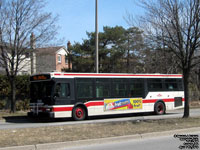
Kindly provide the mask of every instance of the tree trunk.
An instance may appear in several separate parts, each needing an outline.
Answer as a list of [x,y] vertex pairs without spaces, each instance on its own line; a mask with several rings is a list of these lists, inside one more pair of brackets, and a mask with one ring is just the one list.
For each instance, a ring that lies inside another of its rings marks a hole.
[[188,70],[184,70],[183,72],[184,80],[184,96],[185,100],[184,103],[185,101],[184,112],[183,118],[188,118],[190,114],[189,113],[189,90],[188,86],[189,82],[188,84],[189,78],[189,71]]
[[198,100],[200,100],[200,67],[197,73],[197,86],[198,96]]
[[16,104],[15,106],[16,102],[16,87],[15,78],[11,78],[10,80],[11,88],[11,107],[10,111],[11,113],[15,113],[16,109]]

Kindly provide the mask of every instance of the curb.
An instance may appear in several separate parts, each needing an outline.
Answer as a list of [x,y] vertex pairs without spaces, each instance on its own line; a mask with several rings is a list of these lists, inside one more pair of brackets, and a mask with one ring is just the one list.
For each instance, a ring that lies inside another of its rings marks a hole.
[[32,145],[20,146],[10,147],[0,148],[0,150],[56,150],[54,149],[60,150],[71,147],[82,145],[83,145],[102,144],[114,142],[124,141],[133,140],[147,139],[150,138],[159,137],[170,136],[170,134],[173,138],[174,134],[191,134],[191,133],[195,134],[195,132],[198,133],[200,133],[200,127],[195,127],[193,128],[188,128],[176,130],[166,131],[160,132],[156,132],[140,134],[130,135],[124,136],[112,137],[96,139],[92,139],[75,141],[62,142],[54,143],[49,143]]

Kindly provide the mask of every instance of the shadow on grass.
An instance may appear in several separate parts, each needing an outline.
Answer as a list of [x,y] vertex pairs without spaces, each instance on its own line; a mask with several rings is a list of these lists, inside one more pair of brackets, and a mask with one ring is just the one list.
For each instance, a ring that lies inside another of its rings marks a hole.
[[4,122],[11,123],[20,123],[18,124],[23,123],[44,123],[59,122],[68,121],[72,121],[72,119],[70,118],[63,118],[65,119],[61,118],[55,119],[40,117],[31,117],[31,118],[27,116],[7,116],[9,117],[4,117],[2,118],[6,121]]
[[1,117],[6,121],[4,122],[17,123],[25,123],[28,118],[27,116],[7,116],[5,117]]
[[[45,123],[62,122],[70,122],[74,120],[71,118],[54,118],[54,119],[42,116],[38,117],[31,117],[31,118],[27,116],[7,116],[2,118],[8,123],[39,123]],[[153,113],[148,112],[146,113],[135,113],[123,114],[109,115],[93,116],[87,118],[87,120],[96,120],[107,119],[118,118],[135,117],[152,116],[157,116]],[[164,115],[170,115],[177,114],[179,113],[167,113]],[[76,122],[75,120],[74,122]]]

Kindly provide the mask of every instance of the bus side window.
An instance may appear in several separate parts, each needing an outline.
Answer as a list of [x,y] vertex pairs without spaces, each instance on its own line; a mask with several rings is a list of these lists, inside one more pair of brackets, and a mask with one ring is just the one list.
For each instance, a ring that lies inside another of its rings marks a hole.
[[168,91],[173,90],[177,91],[178,89],[178,85],[176,79],[165,79],[165,86]]
[[111,97],[111,86],[110,79],[105,79],[101,78],[103,79],[99,78],[101,79],[96,79],[96,97],[98,98]]
[[68,83],[57,83],[55,89],[55,94],[53,94],[57,97],[62,98],[70,98],[70,84]]
[[56,84],[54,97],[55,96],[58,97],[60,97],[61,91],[61,86],[60,83]]
[[183,85],[183,80],[181,79],[177,79],[177,82],[179,91],[183,91],[184,90]]
[[77,97],[78,99],[87,98],[93,98],[93,87],[94,89],[93,84],[93,80],[91,79],[85,78],[81,79],[83,78],[78,78],[80,79],[77,79],[76,83],[77,93]]
[[127,97],[128,95],[128,89],[129,91],[128,86],[129,81],[128,83],[129,80],[127,79],[121,79],[115,78],[114,80],[113,78],[112,88],[114,96],[115,97],[119,98],[122,97]]
[[163,89],[162,80],[160,79],[148,79],[148,90],[151,91],[162,91]]
[[130,97],[144,97],[144,80],[140,79],[130,79]]

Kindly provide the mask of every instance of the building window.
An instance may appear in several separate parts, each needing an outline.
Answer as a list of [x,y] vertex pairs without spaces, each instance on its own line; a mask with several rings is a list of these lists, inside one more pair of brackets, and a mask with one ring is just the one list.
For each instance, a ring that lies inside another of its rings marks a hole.
[[68,64],[68,57],[69,56],[65,55],[65,64]]
[[26,58],[30,58],[30,53],[28,52],[25,53]]
[[58,55],[58,63],[61,63],[61,55]]

